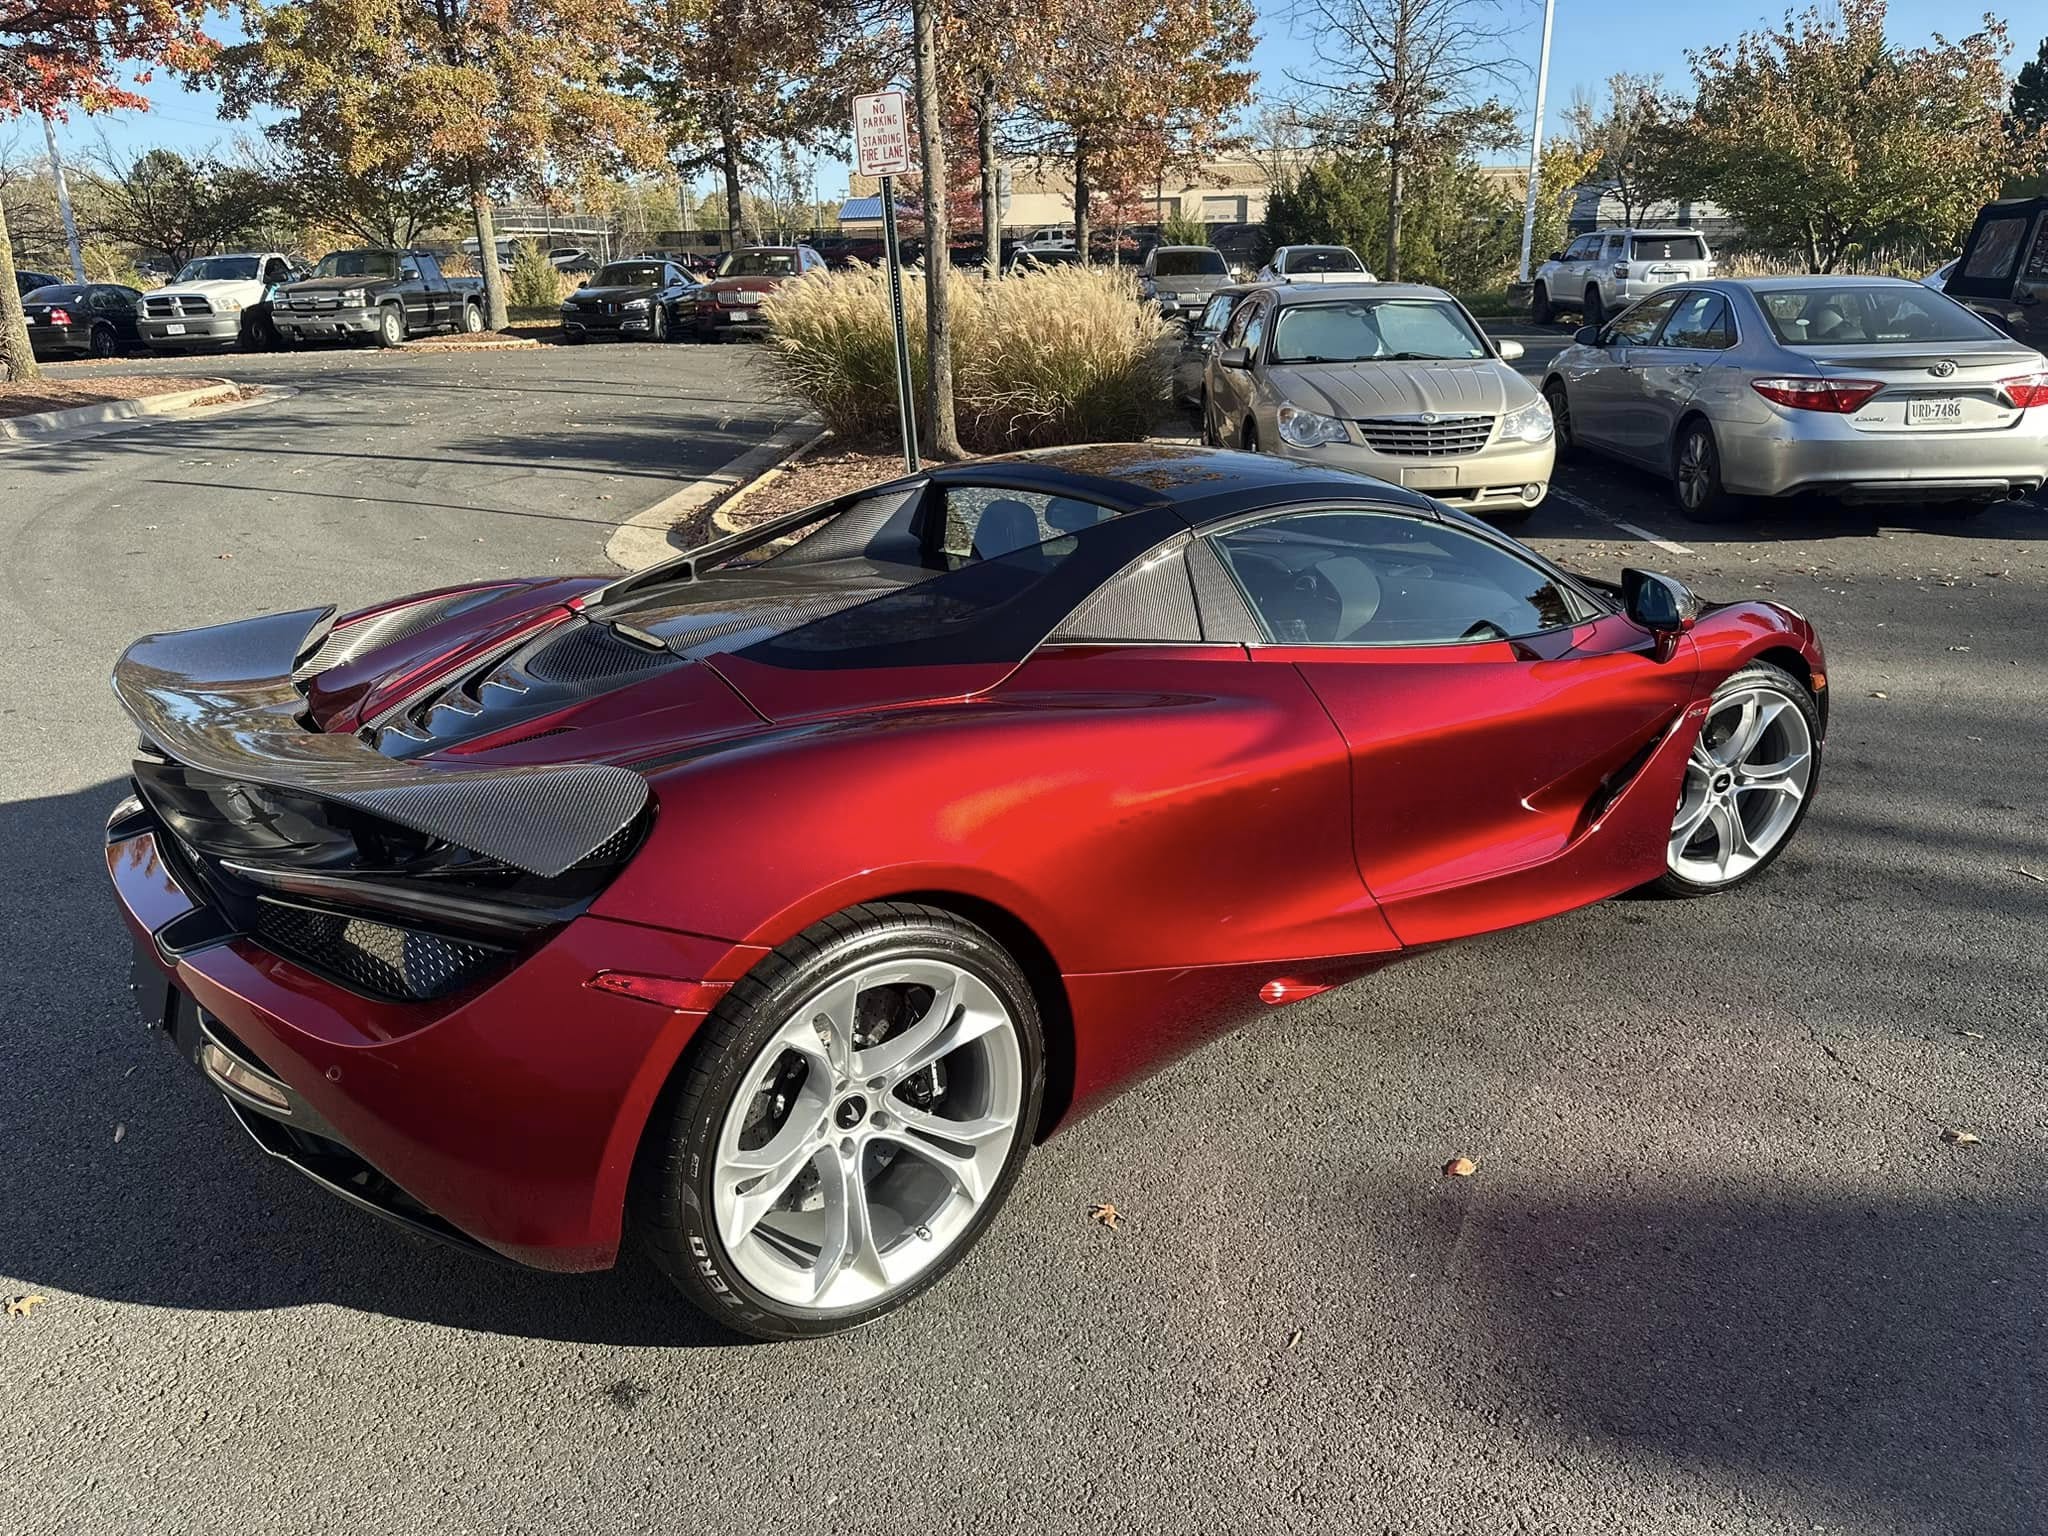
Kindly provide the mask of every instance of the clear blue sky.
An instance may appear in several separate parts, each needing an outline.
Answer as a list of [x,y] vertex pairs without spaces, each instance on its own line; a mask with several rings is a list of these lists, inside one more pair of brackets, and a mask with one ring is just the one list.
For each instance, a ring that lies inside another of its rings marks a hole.
[[[1762,0],[1694,0],[1680,7],[1642,0],[1558,0],[1554,29],[1547,132],[1558,130],[1561,112],[1575,85],[1594,90],[1614,71],[1661,72],[1674,87],[1688,81],[1685,50],[1733,39],[1740,31],[1779,19],[1785,7]],[[212,94],[189,92],[162,78],[143,88],[155,104],[153,111],[112,113],[92,120],[76,118],[60,130],[61,141],[70,154],[88,149],[102,129],[116,146],[127,150],[161,146],[190,151],[216,145],[224,150],[251,125],[222,122]],[[1266,0],[1254,62],[1262,74],[1261,92],[1283,93],[1287,71],[1313,68],[1313,52],[1306,40],[1289,35],[1283,3]],[[1889,30],[1896,43],[1922,44],[1938,27],[1952,37],[1975,29],[1979,12],[1972,4],[1944,4],[1937,0],[1891,0]],[[1519,50],[1531,69],[1519,88],[1522,112],[1533,97],[1534,67],[1540,36],[1540,6],[1521,0],[1504,0],[1507,15],[1527,20]],[[2048,27],[2048,10],[2005,10],[2013,35],[2014,63],[2032,57]],[[16,152],[40,147],[40,133],[18,123],[12,132]],[[822,191],[835,194],[843,184],[843,169],[823,165],[819,178]]]

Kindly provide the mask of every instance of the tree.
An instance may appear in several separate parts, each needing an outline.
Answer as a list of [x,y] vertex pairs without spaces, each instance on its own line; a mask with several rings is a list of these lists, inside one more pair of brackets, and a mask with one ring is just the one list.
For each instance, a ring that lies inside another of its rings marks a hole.
[[97,157],[100,171],[92,187],[94,233],[162,255],[176,269],[194,256],[254,240],[280,206],[279,187],[259,170],[210,158],[190,160],[173,151],[155,148],[130,157],[103,143]]
[[227,113],[240,116],[264,101],[294,114],[281,131],[303,154],[327,157],[345,177],[393,179],[424,170],[466,192],[476,229],[490,327],[502,330],[508,320],[504,280],[496,262],[492,196],[512,186],[538,190],[544,165],[557,175],[591,174],[621,164],[653,164],[660,147],[647,107],[615,89],[614,62],[627,30],[628,0],[243,0],[248,42],[223,51],[217,70]]
[[1622,204],[1624,225],[1634,225],[1652,202],[1668,192],[1669,168],[1662,150],[1667,141],[1659,131],[1669,118],[1672,110],[1663,92],[1661,76],[1617,72],[1607,80],[1605,108],[1597,107],[1593,97],[1582,89],[1575,91],[1564,115],[1571,139],[1592,158],[1590,177],[1608,185]]
[[[0,121],[35,113],[63,119],[73,107],[89,113],[116,108],[147,108],[147,99],[123,83],[123,71],[135,65],[137,83],[146,83],[153,64],[185,69],[202,65],[212,45],[201,24],[210,6],[204,0],[0,0]],[[40,377],[26,334],[4,210],[0,210],[0,366],[11,379]]]
[[2043,134],[2012,130],[2006,123],[2005,28],[1988,15],[1981,30],[1952,43],[1938,35],[1925,48],[1899,49],[1884,37],[1885,0],[1838,0],[1838,14],[1810,10],[1787,17],[1781,26],[1743,34],[1735,43],[1689,54],[1698,92],[1690,117],[1670,128],[1668,153],[1685,166],[1698,192],[1722,204],[1758,245],[1799,252],[1812,272],[1831,272],[1846,258],[1879,242],[1905,241],[1934,250],[1954,250],[1980,207],[2009,175],[2026,173],[2041,162]]
[[1049,0],[1039,11],[1034,29],[1042,62],[1022,94],[1029,121],[1021,140],[1038,158],[1060,160],[1070,167],[1077,245],[1088,260],[1094,190],[1153,184],[1164,165],[1195,165],[1230,144],[1235,115],[1248,103],[1256,76],[1246,65],[1251,53],[1253,12],[1247,0]]
[[1328,94],[1319,114],[1323,142],[1379,149],[1386,162],[1383,279],[1398,280],[1403,272],[1403,227],[1410,173],[1461,160],[1477,149],[1507,147],[1521,137],[1512,112],[1493,95],[1518,69],[1510,51],[1511,26],[1502,17],[1499,0],[1298,0],[1294,18],[1312,32],[1319,78],[1311,80]]
[[[1521,202],[1507,187],[1483,174],[1469,158],[1431,165],[1428,176],[1412,182],[1404,198],[1404,258],[1411,277],[1467,293],[1494,289],[1509,276],[1519,251]],[[1313,165],[1268,195],[1266,226],[1276,244],[1335,243],[1366,251],[1383,244],[1389,212],[1387,193],[1389,167],[1383,155],[1350,153],[1333,156]]]
[[921,197],[925,238],[927,363],[925,404],[933,456],[943,459],[957,459],[965,456],[957,431],[953,393],[953,369],[950,309],[950,228],[947,204],[948,179],[940,94],[941,68],[935,10],[941,0],[911,0],[916,121],[922,174]]
[[1018,109],[1020,84],[1037,68],[1035,10],[1030,0],[954,0],[942,14],[942,58],[946,67],[947,131],[959,137],[971,136],[975,144],[976,210],[982,230],[984,275],[991,279],[1001,276],[1002,179],[1001,153],[1006,119]]
[[2015,77],[2011,92],[2008,111],[2012,124],[2023,134],[2037,135],[2048,126],[2048,38],[2043,38],[2034,59],[2022,66]]
[[628,31],[624,83],[648,99],[669,141],[669,165],[682,178],[712,173],[722,182],[727,230],[743,243],[759,235],[742,194],[746,176],[770,177],[777,145],[817,152],[843,146],[850,124],[852,95],[877,87],[886,76],[887,37],[862,27],[855,0],[828,0],[792,5],[765,0],[639,0]]

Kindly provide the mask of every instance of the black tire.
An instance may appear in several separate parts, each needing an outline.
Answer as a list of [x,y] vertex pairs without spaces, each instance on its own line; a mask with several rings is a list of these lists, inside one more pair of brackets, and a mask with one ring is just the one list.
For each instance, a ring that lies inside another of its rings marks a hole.
[[1540,325],[1548,325],[1554,320],[1554,311],[1547,288],[1544,284],[1538,283],[1533,290],[1531,318],[1533,323]]
[[119,341],[112,326],[102,322],[93,327],[89,340],[89,355],[95,358],[111,358],[119,351]]
[[665,343],[669,338],[669,333],[666,306],[656,305],[652,315],[649,340],[656,344]]
[[[1747,500],[1726,490],[1722,483],[1717,440],[1710,423],[1697,415],[1682,422],[1672,444],[1672,485],[1680,510],[1690,521],[1704,525],[1721,524],[1741,516],[1747,505]],[[1700,460],[1696,467],[1689,460],[1696,452]]]
[[485,318],[481,304],[465,302],[459,329],[465,334],[479,334],[485,329]]
[[1204,446],[1219,448],[1223,445],[1220,436],[1214,429],[1211,422],[1209,397],[1205,383],[1200,401],[1201,423],[1200,439]]
[[1249,453],[1259,452],[1259,440],[1255,418],[1247,413],[1241,437],[1242,450]]
[[[825,920],[783,944],[736,984],[705,1022],[652,1114],[636,1167],[628,1215],[632,1228],[657,1265],[695,1306],[729,1328],[764,1340],[815,1337],[857,1328],[915,1299],[965,1257],[1004,1202],[1029,1152],[1043,1097],[1046,1049],[1031,986],[1013,958],[986,932],[952,913],[912,903],[886,902],[856,906]],[[937,958],[972,972],[996,992],[1014,1019],[1023,1065],[1023,1094],[1015,1139],[988,1194],[947,1251],[900,1289],[867,1306],[830,1311],[794,1306],[756,1290],[728,1254],[713,1214],[713,1180],[720,1129],[736,1094],[750,1090],[749,1070],[798,1006],[817,989],[881,959]]]
[[1773,664],[1757,660],[1733,674],[1714,691],[1717,698],[1732,691],[1767,683],[1788,697],[1803,714],[1813,745],[1810,778],[1793,819],[1776,844],[1749,870],[1721,884],[1702,885],[1667,868],[1661,877],[1640,889],[1646,894],[1687,899],[1723,894],[1752,881],[1765,872],[1794,840],[1820,789],[1823,757],[1818,707],[1810,691],[1798,678]]
[[1582,322],[1584,326],[1599,327],[1604,321],[1604,305],[1599,288],[1595,285],[1589,285],[1585,290],[1582,309]]
[[375,341],[380,348],[393,348],[404,342],[407,336],[407,326],[402,307],[396,304],[388,304],[380,307]]
[[1565,386],[1560,379],[1552,378],[1543,385],[1543,395],[1551,410],[1554,428],[1555,458],[1559,460],[1567,458],[1577,447],[1573,432],[1569,402]]

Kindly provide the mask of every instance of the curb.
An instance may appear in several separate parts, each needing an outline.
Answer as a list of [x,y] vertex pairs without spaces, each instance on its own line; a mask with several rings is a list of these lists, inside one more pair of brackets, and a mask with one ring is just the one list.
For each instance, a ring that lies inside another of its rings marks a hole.
[[710,514],[714,529],[721,533],[731,534],[742,531],[742,526],[732,519],[732,512],[756,491],[786,472],[832,434],[830,428],[821,428],[760,474],[735,488]]
[[782,463],[821,434],[819,419],[811,413],[786,423],[767,438],[712,472],[633,515],[615,530],[604,549],[609,561],[629,571],[638,571],[680,553],[687,547],[673,537],[673,526],[683,515],[697,510],[766,469]]
[[173,413],[243,388],[232,380],[221,379],[203,387],[47,412],[0,418],[0,441],[33,442],[70,432],[76,428],[115,423]]

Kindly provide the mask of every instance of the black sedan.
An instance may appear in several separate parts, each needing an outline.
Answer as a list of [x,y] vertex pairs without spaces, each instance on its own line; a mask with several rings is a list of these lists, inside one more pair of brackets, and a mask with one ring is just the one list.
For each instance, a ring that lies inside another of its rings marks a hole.
[[568,340],[581,341],[593,335],[611,335],[658,342],[669,340],[681,316],[679,307],[700,284],[672,259],[638,258],[609,262],[561,304],[560,321]]
[[22,296],[22,307],[33,354],[40,358],[82,354],[98,357],[110,357],[127,347],[140,345],[136,311],[142,295],[136,290],[122,285],[60,283],[40,287]]
[[24,296],[37,289],[62,283],[64,279],[52,274],[23,268],[16,268],[17,295]]

